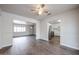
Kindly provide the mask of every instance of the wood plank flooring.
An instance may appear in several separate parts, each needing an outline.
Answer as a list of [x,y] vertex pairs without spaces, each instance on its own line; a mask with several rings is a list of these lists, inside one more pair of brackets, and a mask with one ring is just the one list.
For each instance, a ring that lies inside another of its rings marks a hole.
[[13,38],[13,46],[5,48],[4,47],[1,51],[0,49],[0,55],[75,55],[79,54],[78,52],[73,51],[65,49],[60,47],[59,40],[60,40],[59,37],[57,37],[51,38],[53,39],[48,42],[43,40],[37,40],[36,41],[35,36],[27,36],[25,37],[19,37]]

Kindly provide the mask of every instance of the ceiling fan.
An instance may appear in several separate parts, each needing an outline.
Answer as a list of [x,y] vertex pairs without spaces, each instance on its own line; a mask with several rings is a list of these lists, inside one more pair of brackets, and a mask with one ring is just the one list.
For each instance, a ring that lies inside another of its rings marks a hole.
[[44,4],[40,4],[38,5],[34,8],[30,10],[38,15],[46,14],[47,15],[51,15],[51,14],[46,7],[46,5]]

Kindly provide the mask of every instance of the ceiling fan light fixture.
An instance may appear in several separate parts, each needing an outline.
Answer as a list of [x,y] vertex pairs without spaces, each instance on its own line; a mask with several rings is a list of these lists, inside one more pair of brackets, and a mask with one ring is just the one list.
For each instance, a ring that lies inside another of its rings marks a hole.
[[58,21],[59,22],[61,22],[60,18]]
[[36,14],[40,15],[44,14],[51,15],[51,13],[49,13],[48,8],[47,10],[45,4],[39,4],[41,5],[37,5],[35,9],[32,9],[32,11],[38,13]]
[[41,15],[42,15],[42,11],[39,11],[38,14]]

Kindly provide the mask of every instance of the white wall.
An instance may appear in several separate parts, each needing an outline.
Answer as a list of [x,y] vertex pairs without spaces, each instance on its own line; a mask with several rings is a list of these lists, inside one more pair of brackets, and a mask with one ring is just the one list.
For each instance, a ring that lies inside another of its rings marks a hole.
[[65,46],[70,47],[76,49],[78,49],[79,51],[79,25],[78,27],[79,23],[79,9],[75,10],[68,12],[67,13],[62,15],[62,19],[61,28],[61,39],[60,44]]
[[[36,27],[35,29],[33,25],[26,25],[26,34],[27,32],[26,36],[27,35],[37,34],[35,33]],[[32,27],[32,28],[31,29],[31,27]]]
[[2,27],[0,27],[1,28],[2,28],[2,30],[2,31],[1,30],[0,32],[2,32],[1,34],[2,35],[2,39],[0,39],[0,43],[1,41],[0,46],[1,44],[0,48],[7,46],[12,45],[12,41],[13,31],[13,20],[16,19],[17,19],[30,22],[35,23],[36,23],[36,39],[40,39],[40,29],[39,25],[40,25],[39,21],[38,21],[34,19],[29,18],[20,16],[18,15],[5,12],[2,12],[1,16],[2,20],[1,18],[0,20],[2,24],[1,25]]
[[[41,39],[48,40],[48,36],[47,38],[48,34],[48,30],[46,30],[50,27],[47,25],[46,25],[49,21],[56,20],[57,20],[61,19],[62,21],[60,25],[61,25],[61,27],[60,31],[61,29],[60,33],[61,37],[60,38],[60,44],[62,45],[76,49],[78,49],[79,51],[79,25],[78,27],[79,23],[79,9],[74,9],[76,10],[73,10],[60,14],[44,20],[40,23],[42,23],[40,27],[41,27],[42,31],[40,35],[41,35]],[[43,32],[43,37],[42,35]],[[44,27],[44,28],[43,29],[43,27]]]
[[32,34],[36,35],[36,24],[33,25]]
[[[43,19],[40,23],[40,39],[42,39],[48,41],[48,35],[47,31],[49,31],[48,27],[46,26],[48,26],[51,25],[44,20]],[[50,25],[48,25],[48,24],[49,24]]]
[[1,36],[2,34],[1,43],[1,47],[3,47],[7,46],[12,45],[12,19],[13,18],[9,17],[6,16],[10,16],[2,13],[1,16],[2,17],[1,22],[1,29],[2,27],[1,33],[2,31]]
[[2,41],[1,43],[2,36],[1,34],[2,32],[1,33],[2,29],[2,25],[1,27],[2,23],[1,16],[0,17],[0,48],[1,46]]

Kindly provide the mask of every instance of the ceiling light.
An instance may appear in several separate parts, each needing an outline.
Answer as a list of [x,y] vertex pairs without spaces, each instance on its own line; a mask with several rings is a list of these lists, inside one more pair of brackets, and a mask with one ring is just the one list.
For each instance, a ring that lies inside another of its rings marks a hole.
[[33,27],[30,27],[31,30]]
[[42,13],[42,11],[39,11],[38,14],[41,15]]
[[58,20],[58,22],[61,22],[61,20]]
[[44,4],[39,4],[41,5],[37,5],[34,9],[31,10],[34,12],[38,14],[39,15],[45,14],[50,15],[51,15],[51,14],[46,7],[46,5]]

